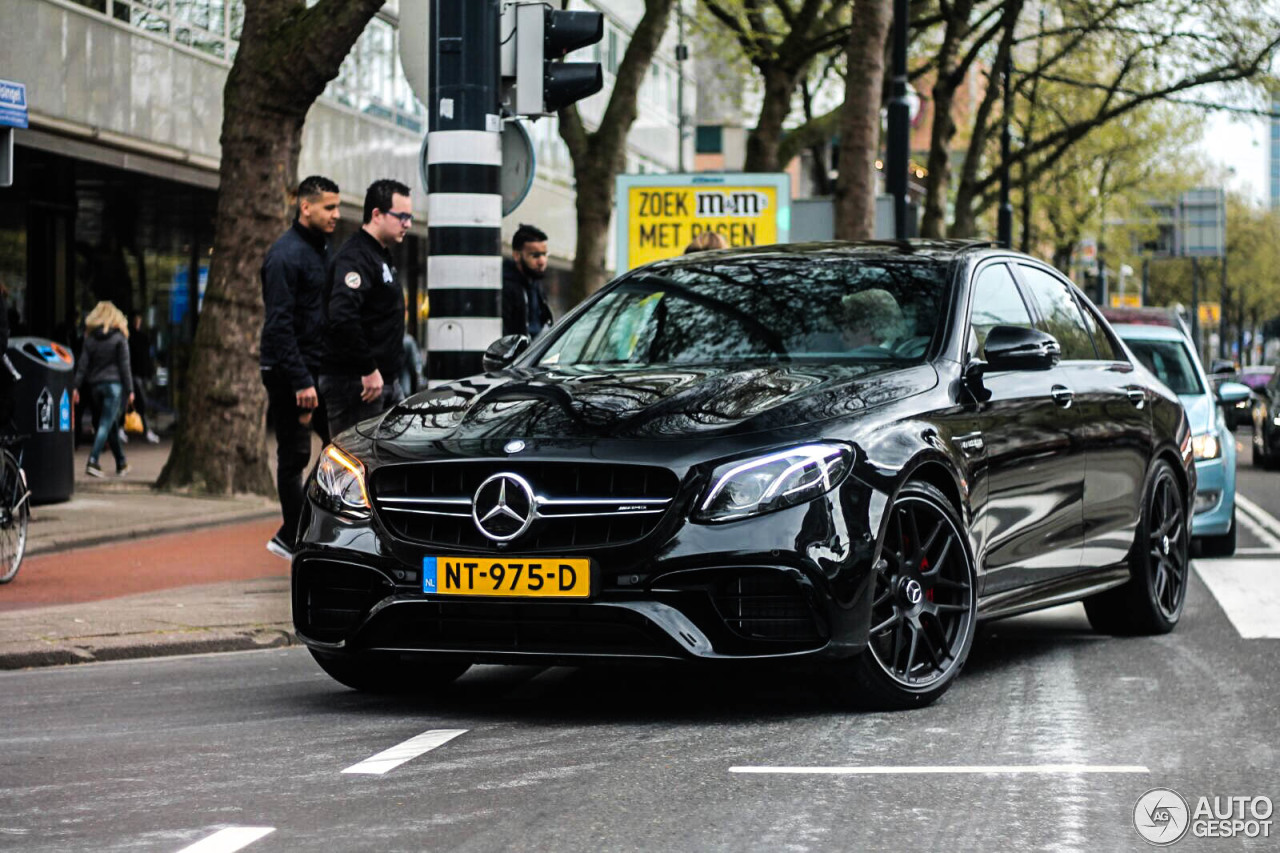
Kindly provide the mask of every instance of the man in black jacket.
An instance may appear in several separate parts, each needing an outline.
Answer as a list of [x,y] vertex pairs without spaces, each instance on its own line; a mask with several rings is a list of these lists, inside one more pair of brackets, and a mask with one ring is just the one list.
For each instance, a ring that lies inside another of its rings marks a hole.
[[521,223],[512,238],[512,257],[504,259],[502,307],[503,317],[503,335],[524,334],[534,339],[554,321],[541,284],[548,264],[547,234],[533,226]]
[[322,397],[316,392],[323,348],[324,297],[327,288],[328,238],[335,230],[339,216],[339,186],[321,175],[304,178],[298,189],[298,214],[289,230],[269,249],[261,270],[265,315],[261,338],[260,359],[261,376],[268,393],[268,417],[274,428],[277,444],[277,486],[284,524],[266,546],[274,553],[291,559],[304,498],[302,477],[310,458],[312,428],[326,442],[330,439]]
[[405,396],[398,380],[404,356],[405,300],[388,247],[402,242],[413,220],[409,187],[399,182],[385,178],[374,182],[366,191],[362,227],[336,253],[331,270],[323,355],[319,388],[326,402],[331,433],[335,435],[390,408]]

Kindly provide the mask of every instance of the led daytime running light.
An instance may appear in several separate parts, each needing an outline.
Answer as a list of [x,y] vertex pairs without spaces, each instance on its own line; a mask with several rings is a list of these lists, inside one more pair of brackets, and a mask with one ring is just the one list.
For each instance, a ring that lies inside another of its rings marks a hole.
[[366,489],[363,464],[354,459],[334,445],[330,445],[324,450],[324,455],[335,463],[348,471],[355,479],[359,487],[361,500],[365,509],[372,506]]

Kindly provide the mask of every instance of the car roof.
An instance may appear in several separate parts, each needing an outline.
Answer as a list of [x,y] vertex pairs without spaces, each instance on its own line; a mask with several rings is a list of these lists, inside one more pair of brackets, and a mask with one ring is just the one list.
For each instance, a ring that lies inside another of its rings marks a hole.
[[1189,344],[1190,342],[1186,335],[1178,328],[1171,326],[1140,324],[1111,323],[1112,327],[1119,336],[1124,339],[1143,340],[1163,340],[1180,341]]
[[[911,239],[902,241],[877,240],[873,241],[841,241],[790,243],[706,251],[673,257],[648,264],[646,268],[657,269],[699,264],[713,261],[776,257],[791,258],[799,256],[869,260],[911,260],[949,262],[969,253],[984,254],[1020,255],[1020,253],[999,249],[996,244],[984,241]],[[1021,256],[1033,261],[1030,256]]]

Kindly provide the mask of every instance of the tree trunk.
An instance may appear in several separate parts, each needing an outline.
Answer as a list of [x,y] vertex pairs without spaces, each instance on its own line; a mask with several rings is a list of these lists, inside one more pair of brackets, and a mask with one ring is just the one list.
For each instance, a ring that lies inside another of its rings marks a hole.
[[927,177],[920,232],[921,237],[939,239],[946,236],[945,218],[950,179],[951,143],[956,130],[953,108],[955,92],[962,79],[956,79],[957,54],[969,29],[969,19],[973,6],[973,0],[963,0],[956,4],[948,18],[937,59],[936,76],[932,90],[932,122],[929,154],[927,160]]
[[627,137],[637,117],[636,102],[640,86],[648,72],[652,58],[663,36],[675,0],[645,0],[645,13],[633,33],[617,72],[608,104],[598,129],[588,134],[575,105],[570,105],[559,112],[559,131],[568,148],[573,165],[576,188],[577,246],[569,295],[574,305],[605,283],[607,248],[615,179],[625,168]]
[[383,0],[324,0],[308,9],[303,0],[258,0],[246,3],[242,39],[225,87],[219,186],[214,243],[207,287],[197,326],[179,424],[171,454],[157,482],[157,487],[223,495],[239,492],[273,495],[265,431],[265,395],[258,368],[263,310],[259,272],[266,251],[288,226],[304,117]]
[[[609,229],[613,200],[611,192],[579,192],[576,205],[577,239],[570,293],[571,304],[576,304],[600,288],[607,280],[607,260]],[[612,186],[618,170],[600,168],[587,170],[579,183],[579,187]]]
[[791,111],[791,100],[798,83],[800,71],[784,68],[776,64],[767,64],[760,67],[763,82],[764,96],[759,117],[755,128],[750,132],[746,144],[744,171],[750,173],[766,173],[779,171],[785,164],[779,163],[778,151],[783,135],[783,125]]
[[885,69],[884,47],[892,17],[890,0],[854,0],[853,21],[847,47],[847,67],[845,97],[841,119],[840,166],[835,195],[835,235],[837,239],[866,240],[874,237],[876,181],[874,163],[879,147],[881,98]]

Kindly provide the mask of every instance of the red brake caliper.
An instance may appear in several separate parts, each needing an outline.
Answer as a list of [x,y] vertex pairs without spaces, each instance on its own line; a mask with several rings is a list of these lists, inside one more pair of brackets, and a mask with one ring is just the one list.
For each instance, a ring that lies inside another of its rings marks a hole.
[[[934,600],[934,589],[931,587],[925,591],[925,599],[931,602]],[[921,573],[927,572],[929,565],[927,557],[922,557],[921,562]]]

